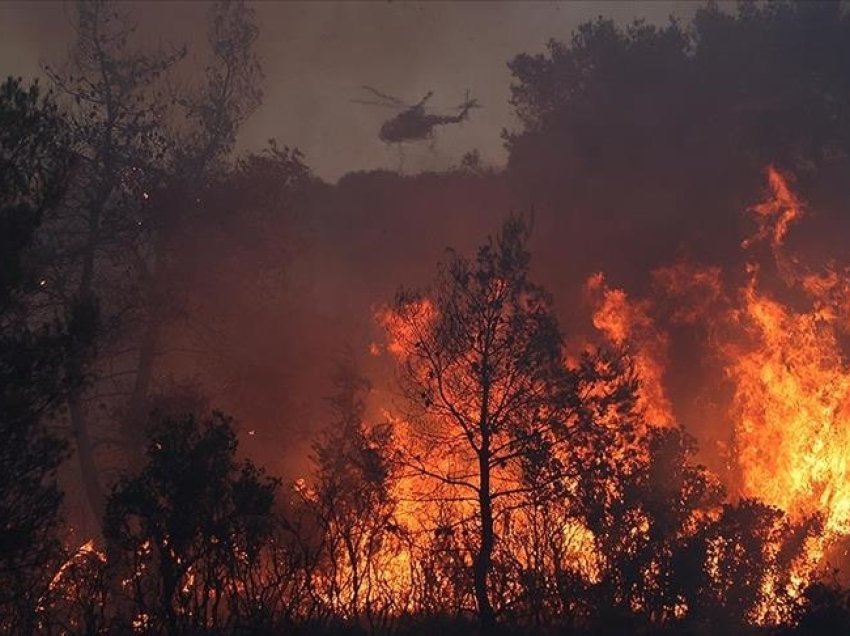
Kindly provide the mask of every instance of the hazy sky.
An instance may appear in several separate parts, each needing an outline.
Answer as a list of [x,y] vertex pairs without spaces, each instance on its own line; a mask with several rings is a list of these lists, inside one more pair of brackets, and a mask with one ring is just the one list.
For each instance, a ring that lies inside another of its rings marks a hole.
[[[264,103],[242,130],[240,147],[259,148],[270,136],[304,151],[309,165],[320,176],[333,181],[350,169],[399,168],[398,148],[386,146],[376,138],[379,126],[393,112],[349,102],[361,95],[359,86],[369,84],[411,103],[433,88],[432,108],[449,112],[462,100],[466,88],[484,105],[464,124],[440,129],[433,150],[426,143],[405,147],[404,171],[443,168],[458,162],[464,152],[477,148],[486,162],[499,165],[506,159],[499,133],[513,124],[508,98],[511,77],[506,62],[520,52],[540,52],[549,38],[567,40],[577,24],[600,15],[626,22],[639,17],[662,24],[671,13],[687,20],[699,5],[691,2],[428,2],[255,2],[260,34],[258,49],[265,70]],[[61,62],[73,38],[74,4],[59,2],[0,2],[0,75],[36,75],[42,62]],[[205,2],[122,2],[138,22],[140,35],[150,43],[202,45],[205,32]]]

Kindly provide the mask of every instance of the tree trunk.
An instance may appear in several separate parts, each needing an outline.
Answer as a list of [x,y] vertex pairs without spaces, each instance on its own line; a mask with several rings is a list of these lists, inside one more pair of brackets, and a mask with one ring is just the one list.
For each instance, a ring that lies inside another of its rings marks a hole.
[[93,447],[79,395],[75,395],[70,399],[69,410],[73,437],[77,453],[85,495],[92,514],[98,527],[102,524],[105,508],[103,491],[100,483],[97,465],[95,460]]
[[[70,397],[68,404],[73,437],[78,457],[84,491],[96,524],[99,528],[102,524],[105,508],[104,494],[101,485],[92,442],[82,402],[82,388],[78,388]],[[77,302],[91,302],[93,298],[94,262],[100,216],[98,203],[97,209],[92,212],[89,218],[89,235],[83,259],[80,282],[76,298]],[[82,352],[75,352],[70,361],[69,376],[79,378],[84,375],[85,361]]]
[[360,619],[359,614],[359,597],[360,585],[359,558],[357,550],[351,537],[349,529],[343,529],[343,540],[351,567],[352,581],[351,612],[354,623],[359,626]]
[[488,577],[491,568],[494,543],[494,533],[492,503],[490,488],[489,444],[485,444],[478,454],[479,459],[480,485],[478,494],[480,518],[480,546],[474,560],[473,572],[475,593],[481,630],[481,634],[492,634],[495,624],[495,614],[489,598]]
[[144,436],[144,429],[147,416],[149,392],[153,376],[154,364],[159,336],[159,324],[156,318],[150,317],[150,323],[144,331],[140,345],[138,364],[133,389],[122,424],[122,437],[128,461],[128,467],[131,472],[139,472],[143,463],[145,447]]
[[152,383],[162,322],[160,304],[163,300],[161,294],[165,274],[161,265],[165,261],[166,243],[164,233],[161,229],[155,233],[153,258],[146,273],[146,321],[140,337],[139,354],[134,385],[121,425],[121,431],[130,469],[134,472],[140,470],[144,460],[145,446],[145,427],[148,416],[150,387]]

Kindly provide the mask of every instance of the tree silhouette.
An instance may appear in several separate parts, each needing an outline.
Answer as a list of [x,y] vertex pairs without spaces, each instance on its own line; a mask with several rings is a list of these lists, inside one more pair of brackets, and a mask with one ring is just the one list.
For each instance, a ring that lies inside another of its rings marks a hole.
[[604,623],[613,608],[623,616],[634,616],[648,623],[672,623],[684,617],[698,587],[692,579],[691,563],[701,574],[706,566],[704,556],[693,545],[704,526],[704,517],[721,504],[723,493],[720,484],[702,466],[692,463],[696,447],[694,440],[680,429],[649,429],[645,439],[639,439],[639,455],[623,470],[610,476],[607,487],[616,493],[615,497],[593,496],[582,500],[582,513],[595,537],[600,557],[600,574],[588,593],[598,605],[593,609]]
[[850,630],[850,592],[833,581],[815,582],[804,591],[805,603],[797,608],[795,618],[795,627],[782,631],[783,635],[814,636],[818,634],[835,633],[844,633]]
[[28,635],[36,629],[40,607],[63,553],[59,535],[61,494],[55,473],[66,456],[67,442],[55,433],[55,417],[63,399],[82,381],[81,376],[65,373],[68,357],[84,351],[90,324],[82,307],[77,307],[64,323],[61,316],[32,313],[26,305],[41,287],[39,272],[30,266],[33,238],[45,212],[63,192],[68,161],[65,126],[50,96],[43,96],[36,83],[25,89],[19,80],[8,79],[0,88],[0,440],[0,630]]
[[[187,293],[177,273],[184,255],[183,242],[191,228],[205,223],[203,202],[223,173],[238,129],[259,103],[261,71],[252,49],[257,33],[251,9],[240,2],[211,4],[209,39],[211,60],[200,82],[176,88],[171,75],[187,52],[137,49],[129,16],[108,2],[95,1],[77,5],[77,40],[67,66],[46,69],[58,92],[66,98],[76,168],[66,197],[40,234],[51,273],[47,289],[56,305],[97,300],[102,314],[96,373],[89,388],[72,396],[68,404],[85,493],[95,518],[102,519],[104,495],[103,469],[117,454],[138,469],[142,460],[144,427],[155,386],[165,327],[179,321],[185,313]],[[72,372],[80,371],[88,360],[71,360]]]
[[249,461],[237,462],[235,458],[237,443],[232,420],[219,413],[203,419],[195,415],[167,416],[153,419],[147,452],[148,463],[138,475],[125,477],[116,486],[108,499],[104,527],[105,537],[122,550],[121,558],[132,586],[134,610],[147,627],[175,634],[186,629],[214,628],[221,625],[225,618],[222,601],[226,594],[234,559],[246,559],[263,546],[273,530],[272,508],[277,481],[269,478]]
[[847,97],[847,69],[836,61],[847,51],[848,16],[841,3],[774,2],[766,4],[742,3],[732,12],[711,3],[699,8],[689,30],[674,20],[659,28],[640,21],[621,27],[603,18],[580,25],[569,42],[549,41],[546,54],[516,56],[510,64],[515,79],[511,99],[523,127],[507,139],[518,160],[526,150],[560,149],[561,159],[573,161],[574,176],[594,168],[612,176],[629,161],[640,158],[651,163],[646,169],[674,168],[675,156],[670,151],[699,147],[716,159],[716,151],[725,150],[737,164],[742,158],[756,170],[771,160],[806,171],[847,155],[848,116],[840,105]]
[[[138,316],[140,297],[129,261],[140,256],[148,233],[144,194],[151,186],[164,157],[165,140],[158,123],[166,107],[154,88],[183,52],[150,55],[129,49],[128,38],[132,30],[126,17],[102,1],[77,4],[77,41],[63,69],[45,68],[57,92],[68,99],[70,141],[76,162],[67,193],[58,209],[46,221],[40,236],[49,273],[45,293],[55,306],[65,307],[73,303],[97,303],[103,316],[98,334],[101,356],[111,338],[113,344],[120,324],[117,316]],[[70,395],[68,407],[75,454],[79,462],[82,485],[96,523],[103,517],[104,491],[97,450],[102,446],[87,393],[96,387]],[[78,357],[69,360],[69,372],[79,373],[92,361]]]

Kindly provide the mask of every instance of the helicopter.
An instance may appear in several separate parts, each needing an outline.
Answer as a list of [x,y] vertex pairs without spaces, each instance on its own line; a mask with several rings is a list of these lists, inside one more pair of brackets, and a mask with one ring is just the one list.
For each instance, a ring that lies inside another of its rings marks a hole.
[[371,99],[356,99],[350,100],[354,103],[383,107],[402,111],[382,124],[378,134],[379,139],[389,144],[429,140],[434,141],[434,127],[461,122],[467,118],[470,110],[481,107],[477,99],[470,99],[468,89],[462,103],[456,107],[457,115],[439,115],[426,112],[426,104],[435,92],[430,89],[416,104],[408,104],[397,98],[382,92],[370,86],[365,86],[361,88],[371,94]]

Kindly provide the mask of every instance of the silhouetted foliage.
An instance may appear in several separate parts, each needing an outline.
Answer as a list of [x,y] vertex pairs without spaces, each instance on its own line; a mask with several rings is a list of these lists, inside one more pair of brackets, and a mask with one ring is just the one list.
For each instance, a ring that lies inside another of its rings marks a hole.
[[105,536],[122,550],[121,559],[134,607],[145,627],[175,635],[190,629],[212,628],[223,624],[230,575],[240,561],[255,562],[255,555],[271,535],[273,525],[272,508],[277,481],[269,478],[249,461],[237,462],[235,456],[237,443],[232,421],[218,412],[203,420],[196,415],[155,419],[149,433],[148,462],[140,474],[119,480],[108,500],[104,528]]
[[804,592],[804,603],[799,607],[795,616],[796,627],[783,631],[784,634],[799,636],[813,636],[823,634],[832,634],[847,633],[850,628],[850,591],[833,582],[818,582],[808,587]]
[[49,96],[43,97],[36,83],[27,88],[10,78],[0,88],[0,521],[0,630],[27,635],[35,630],[39,620],[37,615],[62,556],[59,509],[62,498],[55,473],[67,454],[65,440],[55,432],[55,417],[64,397],[82,381],[81,375],[66,373],[67,358],[84,349],[92,319],[81,304],[75,306],[67,324],[62,321],[63,316],[28,311],[27,302],[41,287],[37,271],[28,265],[33,238],[45,212],[63,191],[68,158],[64,124]]
[[348,616],[354,624],[361,624],[373,629],[388,617],[398,592],[387,578],[387,556],[397,551],[393,546],[404,542],[403,530],[395,516],[397,503],[389,489],[394,477],[394,442],[390,425],[386,423],[370,426],[366,421],[365,399],[371,384],[361,376],[350,356],[338,363],[333,380],[335,393],[328,400],[333,418],[314,444],[315,484],[305,495],[305,502],[316,519],[321,537],[321,560],[319,566],[323,576],[315,582],[318,597],[331,617]]
[[[691,25],[672,20],[661,27],[640,21],[624,26],[603,18],[582,24],[569,39],[549,41],[545,54],[519,54],[509,64],[514,78],[511,101],[521,124],[505,137],[510,154],[508,171],[528,200],[540,208],[556,211],[558,228],[568,235],[590,232],[597,237],[590,245],[607,244],[605,254],[583,247],[580,240],[571,246],[575,261],[583,265],[577,276],[602,265],[615,279],[630,280],[635,271],[645,271],[684,252],[698,259],[709,251],[732,263],[736,257],[738,211],[750,196],[758,173],[768,162],[791,170],[829,197],[845,196],[850,152],[850,122],[846,108],[850,75],[847,63],[850,20],[844,2],[742,2],[736,8],[709,4],[699,8]],[[830,227],[847,228],[842,214],[829,217]],[[844,247],[821,237],[819,247],[839,251]],[[611,257],[612,250],[629,256]]]

